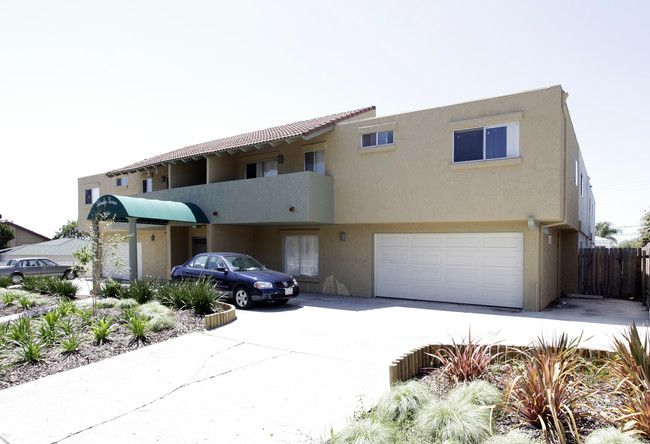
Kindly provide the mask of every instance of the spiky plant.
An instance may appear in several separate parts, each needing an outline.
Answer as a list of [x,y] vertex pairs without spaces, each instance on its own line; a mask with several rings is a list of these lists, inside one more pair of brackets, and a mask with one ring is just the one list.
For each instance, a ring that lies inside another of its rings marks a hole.
[[45,345],[38,339],[34,337],[31,337],[24,341],[14,341],[15,348],[14,352],[17,360],[21,362],[33,363],[45,360],[47,356]]
[[92,321],[90,329],[94,337],[95,341],[98,345],[102,345],[106,341],[108,340],[109,335],[113,332],[115,328],[114,319],[109,316],[99,316]]
[[0,276],[0,288],[6,288],[12,284],[11,278],[8,276]]
[[442,347],[433,354],[428,355],[432,357],[439,363],[442,368],[442,375],[448,380],[451,385],[484,377],[488,372],[490,364],[498,357],[498,354],[492,354],[490,345],[480,344],[480,338],[473,341],[470,329],[467,339],[463,339],[461,344],[452,339],[452,345]]
[[189,295],[186,289],[187,283],[185,282],[172,282],[158,288],[156,298],[160,303],[171,308],[174,308],[178,310],[183,310],[191,306],[191,301]]
[[636,431],[646,438],[650,438],[650,333],[646,332],[646,336],[642,339],[634,321],[621,340],[617,338],[614,339],[614,346],[615,358],[610,361],[610,368],[620,381],[616,389],[624,395],[623,401],[618,407],[620,415],[618,419],[626,423],[627,427]]
[[128,288],[126,288],[119,282],[112,279],[108,279],[102,283],[101,293],[103,297],[108,298],[115,298],[119,299],[123,297],[125,293],[128,293]]
[[146,317],[138,314],[135,314],[129,318],[125,325],[127,329],[133,336],[131,343],[144,343],[148,342],[149,323]]
[[140,304],[148,302],[154,299],[157,285],[155,281],[150,278],[140,279],[132,281],[127,291],[123,292],[123,297],[126,297],[134,299]]
[[401,422],[413,415],[420,406],[429,402],[434,399],[434,395],[429,388],[418,380],[411,380],[407,382],[395,384],[391,389],[383,394],[379,399],[375,409],[378,416],[397,423]]
[[468,444],[474,444],[482,442],[491,435],[491,408],[481,406],[465,401],[444,399],[433,401],[421,407],[415,417],[415,424],[424,432],[430,436],[436,441],[457,441]]
[[82,330],[78,329],[69,333],[62,338],[59,343],[64,352],[69,354],[76,352],[85,344],[86,340]]
[[2,293],[1,299],[4,304],[9,305],[13,304],[17,297],[14,292],[9,291],[7,291]]
[[361,444],[365,443],[382,444],[391,444],[395,442],[394,439],[395,429],[387,424],[372,418],[362,418],[350,423],[340,431],[333,436],[331,440],[331,444]]
[[531,348],[522,352],[524,358],[519,366],[515,366],[512,373],[513,377],[508,383],[505,407],[523,421],[543,430],[546,440],[556,440],[564,444],[567,440],[566,430],[575,438],[579,435],[576,419],[588,415],[588,399],[594,395],[594,391],[585,389],[585,377],[580,370],[586,365],[579,353],[580,338],[570,339],[565,333],[550,340],[539,337]]

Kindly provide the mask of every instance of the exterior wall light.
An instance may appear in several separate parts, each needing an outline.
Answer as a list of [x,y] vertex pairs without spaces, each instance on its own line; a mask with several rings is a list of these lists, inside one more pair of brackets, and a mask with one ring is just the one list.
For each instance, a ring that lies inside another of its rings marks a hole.
[[281,154],[279,154],[277,158],[277,163],[279,164],[283,164],[284,160],[284,156]]
[[155,236],[153,233],[151,236],[151,240],[152,242],[155,241]]
[[346,232],[340,232],[340,241],[345,242],[346,240]]
[[213,216],[218,216],[218,211],[213,211]]
[[295,210],[295,206],[294,208],[293,206],[289,208],[290,213],[291,212],[294,212]]

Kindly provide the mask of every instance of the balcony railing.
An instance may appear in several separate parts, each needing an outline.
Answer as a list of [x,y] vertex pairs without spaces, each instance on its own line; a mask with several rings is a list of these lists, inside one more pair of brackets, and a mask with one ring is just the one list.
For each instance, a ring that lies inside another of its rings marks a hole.
[[215,183],[163,190],[137,195],[139,197],[171,201],[192,202],[202,209],[212,224],[247,224],[268,225],[291,224],[312,225],[333,223],[334,209],[333,195],[334,191],[333,177],[307,172],[296,173],[260,178]]

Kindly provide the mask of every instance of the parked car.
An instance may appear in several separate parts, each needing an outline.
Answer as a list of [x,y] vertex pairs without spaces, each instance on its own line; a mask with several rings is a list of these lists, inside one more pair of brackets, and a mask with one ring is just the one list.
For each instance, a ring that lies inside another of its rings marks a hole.
[[66,265],[60,265],[49,259],[45,258],[22,258],[9,261],[7,265],[0,267],[0,276],[7,276],[11,277],[12,282],[17,284],[21,282],[24,276],[31,275],[60,276],[66,279],[75,279],[76,273],[72,266]]
[[247,309],[251,307],[254,301],[271,301],[277,304],[283,304],[300,293],[299,286],[294,278],[290,275],[269,269],[253,258],[247,255],[235,253],[203,253],[195,256],[182,265],[174,267],[171,272],[171,280],[198,279],[203,276],[212,279],[215,283],[217,288],[228,293],[238,308]]

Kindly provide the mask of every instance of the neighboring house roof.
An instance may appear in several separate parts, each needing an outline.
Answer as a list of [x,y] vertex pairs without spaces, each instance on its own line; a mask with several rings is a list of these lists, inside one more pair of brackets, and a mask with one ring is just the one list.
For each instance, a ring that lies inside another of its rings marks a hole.
[[45,241],[50,239],[49,237],[42,235],[26,228],[12,222],[8,221],[1,221],[14,229],[14,233],[18,230],[28,233],[34,236],[39,237],[43,240]]
[[57,239],[35,244],[25,245],[16,247],[2,253],[5,258],[10,257],[25,257],[72,256],[73,252],[89,244],[89,241],[75,238],[61,238]]
[[107,173],[108,177],[139,171],[177,161],[185,161],[202,157],[207,157],[223,151],[233,152],[250,147],[260,148],[268,144],[272,145],[285,141],[289,143],[299,139],[311,139],[333,128],[336,123],[347,120],[364,113],[375,110],[375,106],[372,106],[351,111],[343,112],[265,129],[194,145],[149,158]]
[[614,245],[614,241],[613,241],[609,239],[597,236],[595,236],[595,240],[594,243],[596,247],[603,247],[612,248]]

